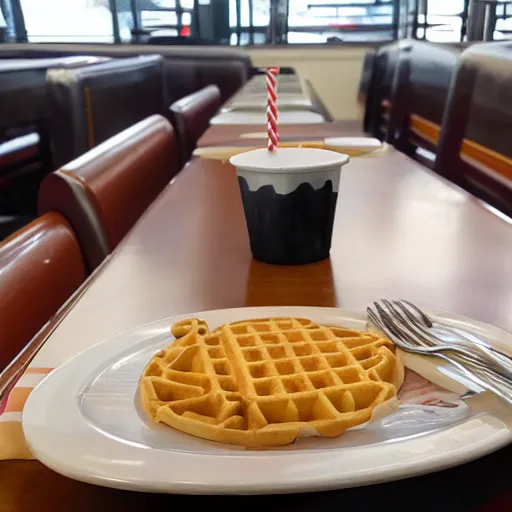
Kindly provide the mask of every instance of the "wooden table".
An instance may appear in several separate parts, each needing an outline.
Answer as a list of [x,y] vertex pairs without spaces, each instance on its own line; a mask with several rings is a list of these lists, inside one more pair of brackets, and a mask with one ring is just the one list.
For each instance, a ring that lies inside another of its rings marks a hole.
[[[138,324],[181,313],[248,305],[311,305],[362,308],[378,297],[405,297],[424,305],[458,312],[512,330],[512,230],[507,223],[483,208],[476,200],[427,171],[394,150],[378,158],[357,159],[343,169],[331,256],[330,260],[304,267],[276,267],[252,261],[233,167],[208,160],[194,160],[161,195],[121,245],[39,354],[40,361],[52,354],[63,362],[80,350]],[[0,511],[111,511],[115,507],[125,511],[168,509],[199,510],[203,508],[256,506],[266,510],[340,510],[348,506],[364,511],[373,510],[459,511],[477,511],[494,501],[498,510],[512,510],[510,478],[512,471],[512,450],[511,446],[470,464],[428,476],[366,488],[307,495],[259,497],[200,497],[135,494],[82,484],[57,475],[36,462],[0,462]]]

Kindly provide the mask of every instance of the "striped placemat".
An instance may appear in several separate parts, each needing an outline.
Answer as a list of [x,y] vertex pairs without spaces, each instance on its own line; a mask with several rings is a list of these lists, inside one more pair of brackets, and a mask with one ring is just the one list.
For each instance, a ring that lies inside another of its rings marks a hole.
[[0,460],[19,459],[32,459],[34,458],[30,452],[24,438],[21,422],[23,408],[28,397],[31,392],[54,368],[29,367],[17,382],[9,394],[5,403],[0,404]]

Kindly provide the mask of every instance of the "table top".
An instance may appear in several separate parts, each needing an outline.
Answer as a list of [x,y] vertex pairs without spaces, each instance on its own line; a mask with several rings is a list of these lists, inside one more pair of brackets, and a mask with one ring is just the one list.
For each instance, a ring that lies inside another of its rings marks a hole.
[[[313,125],[306,124],[302,124],[279,126],[279,132],[280,140],[284,142],[289,141],[320,140],[328,137],[351,136],[362,136],[366,135],[362,131],[362,122],[358,120],[344,120],[326,123],[321,123]],[[257,144],[265,145],[267,138],[264,126],[247,125],[220,125],[210,126],[197,143],[197,147],[204,147],[224,145],[227,146],[251,146]]]
[[[257,126],[265,127],[267,118],[265,110],[257,111],[253,111],[233,110],[235,111],[221,112],[214,117],[210,119],[210,125],[231,125],[250,124]],[[321,114],[307,110],[281,110],[279,113],[279,125],[312,124],[323,124],[326,120]]]
[[[252,261],[234,168],[217,161],[196,159],[182,171],[137,224],[37,356],[34,364],[45,367],[45,362],[63,362],[76,353],[110,336],[144,323],[177,314],[248,305],[308,305],[362,308],[378,297],[403,297],[423,305],[457,312],[512,330],[512,231],[508,223],[485,209],[473,198],[392,149],[378,157],[355,159],[343,169],[330,260],[303,267],[277,267]],[[478,461],[438,474],[374,487],[300,496],[218,498],[139,495],[86,485],[58,476],[36,462],[0,461],[0,511],[112,510],[114,504],[125,510],[155,509],[169,503],[191,507],[204,504],[241,505],[257,502],[267,509],[290,508],[307,511],[321,500],[327,508],[350,504],[366,511],[391,501],[400,510],[414,506],[415,510],[477,510],[494,500],[506,500],[512,466],[511,446]],[[472,486],[478,488],[478,493],[469,493]]]
[[[241,111],[261,111],[265,112],[267,108],[267,98],[260,95],[254,95],[245,95],[242,97],[234,99],[223,106],[220,112]],[[314,110],[313,103],[309,98],[305,98],[299,95],[295,96],[287,95],[281,95],[277,101],[277,107],[282,111],[283,109],[292,110]]]
[[[224,510],[242,510],[247,507],[268,512],[279,511],[310,512],[320,510],[331,511],[340,510],[411,512],[504,512],[512,510],[512,494],[498,494],[510,488],[510,482],[512,450],[505,449],[474,462],[438,473],[413,479],[372,486],[371,490],[366,487],[319,493],[265,496],[195,496],[146,494],[95,487],[65,478],[52,472],[36,462],[18,462],[0,463],[0,511],[5,512],[112,512],[116,510],[128,512],[177,510],[182,511],[203,511],[220,507]],[[484,476],[492,474],[492,479]],[[478,489],[469,493],[468,489]]]

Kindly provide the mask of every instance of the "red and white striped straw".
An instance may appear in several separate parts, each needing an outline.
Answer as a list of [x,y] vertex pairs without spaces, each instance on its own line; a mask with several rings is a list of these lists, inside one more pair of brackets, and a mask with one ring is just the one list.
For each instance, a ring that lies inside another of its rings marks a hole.
[[271,153],[276,150],[278,146],[279,140],[277,125],[278,114],[277,103],[277,77],[279,73],[279,67],[269,67],[266,71],[267,102],[267,121],[268,143],[268,149]]

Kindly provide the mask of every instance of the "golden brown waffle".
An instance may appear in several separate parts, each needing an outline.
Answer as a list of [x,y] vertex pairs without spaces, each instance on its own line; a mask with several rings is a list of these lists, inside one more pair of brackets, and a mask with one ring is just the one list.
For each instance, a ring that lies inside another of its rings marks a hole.
[[226,324],[210,332],[206,323],[198,319],[188,319],[173,325],[172,333],[178,340],[154,356],[144,371],[141,380],[141,395],[143,407],[153,419],[194,436],[225,443],[254,447],[286,445],[294,442],[299,435],[339,436],[347,429],[369,421],[375,407],[395,396],[403,378],[403,370],[395,354],[395,347],[390,341],[377,335],[336,327],[326,327],[302,318],[271,318]]

